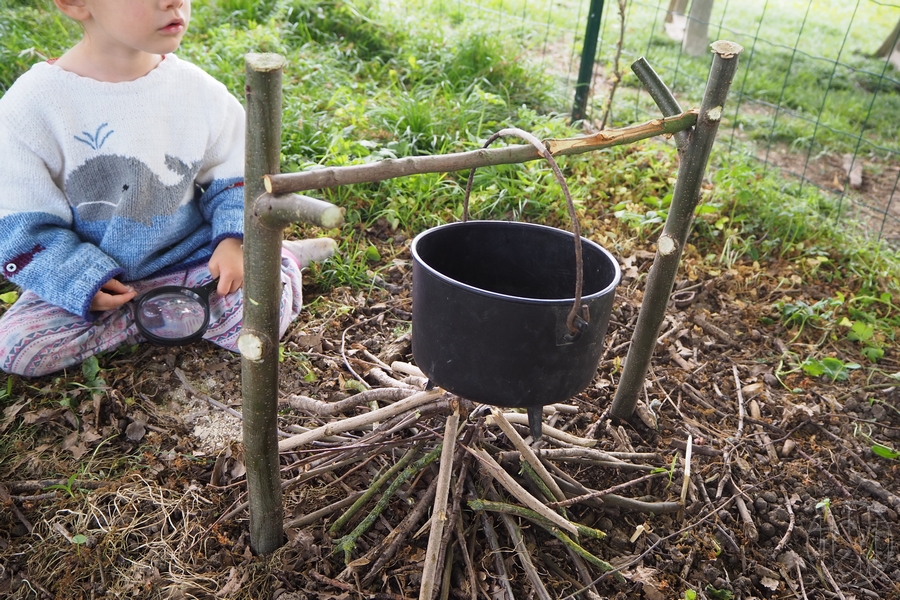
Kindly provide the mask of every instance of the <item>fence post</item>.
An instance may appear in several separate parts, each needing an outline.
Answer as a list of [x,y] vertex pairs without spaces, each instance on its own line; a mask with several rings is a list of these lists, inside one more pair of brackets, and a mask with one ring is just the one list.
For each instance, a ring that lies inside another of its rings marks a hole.
[[244,459],[247,472],[251,550],[258,554],[266,554],[283,545],[283,513],[277,439],[278,331],[281,294],[280,265],[282,229],[267,228],[254,214],[255,200],[265,192],[263,176],[280,172],[282,96],[282,75],[285,59],[277,54],[251,54],[246,55],[246,86],[247,123],[244,197],[245,205],[243,320],[238,346],[242,357],[242,404]]
[[657,243],[657,252],[647,280],[639,314],[623,370],[610,411],[611,415],[620,419],[627,419],[631,417],[642,389],[663,321],[682,253],[693,221],[708,160],[723,113],[725,101],[743,48],[734,42],[718,41],[711,44],[714,56],[698,119],[680,163],[672,201],[663,231]]
[[575,96],[572,114],[572,122],[585,119],[586,106],[591,84],[601,22],[604,0],[591,0],[577,83],[575,90]]

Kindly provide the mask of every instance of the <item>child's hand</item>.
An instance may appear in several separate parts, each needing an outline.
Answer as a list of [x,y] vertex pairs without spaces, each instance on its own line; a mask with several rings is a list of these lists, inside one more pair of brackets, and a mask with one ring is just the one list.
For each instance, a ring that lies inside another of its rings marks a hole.
[[95,294],[90,305],[90,310],[95,311],[106,311],[118,308],[130,301],[137,295],[133,288],[122,283],[115,279],[111,279],[102,286],[101,290]]
[[226,238],[219,242],[210,259],[208,265],[209,270],[212,275],[219,278],[217,293],[221,296],[237,291],[243,284],[244,273],[242,249],[242,241],[236,238]]

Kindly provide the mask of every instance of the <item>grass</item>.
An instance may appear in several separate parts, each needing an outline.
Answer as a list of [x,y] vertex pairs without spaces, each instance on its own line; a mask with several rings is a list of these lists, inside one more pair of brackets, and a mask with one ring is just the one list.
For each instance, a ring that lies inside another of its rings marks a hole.
[[[533,32],[516,37],[465,2],[412,0],[381,6],[373,0],[315,2],[308,0],[194,2],[193,22],[180,54],[210,72],[241,98],[245,52],[279,52],[286,56],[283,155],[284,171],[367,162],[402,156],[453,152],[477,148],[491,132],[512,124],[544,138],[577,134],[566,121],[569,98],[565,83],[545,73],[533,51],[544,42],[534,31],[534,23],[544,23],[542,31],[557,31],[566,26],[564,11],[542,9],[539,4],[502,3],[516,16],[503,25]],[[841,207],[810,186],[802,187],[765,173],[746,156],[716,153],[711,170],[712,187],[704,191],[693,243],[707,261],[727,268],[741,260],[797,260],[817,263],[816,276],[852,285],[854,295],[877,297],[900,294],[897,254],[835,223]],[[671,197],[677,159],[671,146],[652,142],[562,160],[585,233],[621,254],[653,239],[662,227]],[[322,195],[346,209],[346,227],[333,234],[342,239],[342,255],[310,272],[314,283],[325,289],[341,285],[365,289],[390,258],[360,235],[377,225],[406,236],[461,217],[465,173],[425,175],[325,191]],[[848,112],[828,127],[819,127],[821,144],[845,123],[867,120],[886,136],[891,132],[887,123],[861,113],[867,97],[865,71],[837,68],[813,55],[836,57],[834,39],[843,29],[829,24],[840,20],[834,1],[809,19],[807,28],[820,34],[801,36],[793,65],[803,76],[785,78],[787,49],[775,46],[765,53],[759,47],[739,84],[745,92],[769,98],[780,94],[798,114],[841,105]],[[561,190],[544,165],[537,162],[482,169],[476,175],[470,210],[475,218],[519,219],[569,227]],[[34,62],[62,52],[78,38],[79,29],[61,18],[47,1],[0,0],[0,89],[4,90]],[[636,2],[630,7],[628,39],[631,48],[644,46],[654,66],[664,75],[677,67],[679,76],[670,78],[687,105],[703,90],[695,78],[704,77],[709,60],[681,57],[675,44],[661,36],[658,7]],[[862,33],[861,25],[885,20],[884,11],[867,5],[850,30],[843,58],[874,69],[874,64],[858,53],[873,37]],[[772,42],[791,47],[797,3],[787,3],[781,20],[766,16],[759,28]],[[730,6],[728,15],[713,15],[723,29],[755,30],[760,21],[753,8]],[[784,117],[775,122],[776,136],[796,142],[799,129],[810,126]],[[825,104],[814,83],[827,79],[834,85]],[[889,85],[878,93],[886,108],[898,95]],[[761,115],[756,125],[744,114],[747,130],[772,128]],[[481,9],[500,10],[499,1],[482,1]],[[294,235],[316,234],[296,227]],[[876,22],[879,37],[887,22]]]
[[[730,110],[727,124],[745,133],[750,139],[791,144],[815,154],[823,151],[854,152],[862,138],[863,152],[873,150],[881,154],[895,150],[899,124],[895,117],[900,107],[900,77],[884,60],[870,57],[897,21],[897,9],[888,3],[792,0],[777,3],[715,2],[709,30],[710,39],[728,39],[744,46],[741,69],[734,86],[743,109],[736,114]],[[515,37],[545,62],[553,62],[566,69],[565,83],[571,88],[575,81],[589,0],[569,2],[525,2],[521,0],[398,0],[397,5],[429,6],[444,17],[465,24],[480,19],[491,20],[494,35]],[[667,0],[646,0],[629,2],[623,52],[624,87],[617,98],[614,122],[625,123],[659,112],[645,96],[632,93],[641,86],[626,67],[632,60],[644,55],[686,107],[699,103],[709,67],[709,56],[694,58],[682,53],[680,44],[662,33]],[[599,62],[609,74],[619,33],[616,3],[606,2],[601,24]],[[577,51],[562,53],[553,45],[559,40],[575,44]],[[599,116],[605,97],[599,92],[593,99],[592,113]]]

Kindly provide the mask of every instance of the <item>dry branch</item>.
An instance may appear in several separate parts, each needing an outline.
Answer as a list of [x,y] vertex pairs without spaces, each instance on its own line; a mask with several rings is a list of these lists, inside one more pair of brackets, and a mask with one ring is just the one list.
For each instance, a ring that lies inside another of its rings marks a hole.
[[[591,464],[608,468],[615,468],[625,470],[640,470],[649,471],[657,468],[652,465],[642,464],[622,461],[617,455],[628,456],[628,453],[609,453],[591,448],[584,448],[574,447],[572,448],[558,448],[541,450],[540,456],[542,459]],[[661,463],[659,455],[646,453],[633,453],[634,460],[652,460],[657,463]],[[521,454],[517,451],[504,451],[499,454],[501,462],[519,458]]]
[[597,490],[588,492],[579,496],[562,501],[549,503],[551,507],[566,507],[593,499],[603,499],[603,497],[618,491],[626,489],[642,482],[668,474],[663,472],[657,472],[648,474],[633,480],[613,486],[604,490]]
[[541,503],[524,488],[510,475],[485,451],[481,449],[467,447],[466,449],[476,457],[487,472],[515,497],[526,506],[548,521],[570,533],[577,536],[578,532],[577,526]]
[[657,252],[646,282],[643,300],[629,350],[610,411],[611,415],[619,419],[629,419],[632,415],[639,395],[643,387],[674,283],[699,198],[703,178],[721,118],[727,95],[737,68],[738,56],[743,50],[740,45],[723,41],[712,43],[714,55],[706,90],[704,94],[696,124],[680,162],[672,201],[663,231],[657,242]]
[[412,530],[431,508],[437,487],[437,479],[433,479],[413,510],[409,512],[406,516],[382,541],[379,545],[372,548],[367,554],[367,558],[376,557],[369,570],[363,579],[363,585],[369,585],[388,561],[392,559],[410,534]]
[[492,422],[496,423],[506,435],[509,440],[519,452],[521,457],[528,463],[537,475],[550,491],[556,500],[565,500],[565,495],[542,463],[532,450],[499,410],[492,409],[491,416],[487,421],[488,425]]
[[502,554],[503,550],[500,545],[493,523],[488,513],[482,511],[481,515],[482,527],[484,531],[493,560],[496,573],[495,574],[500,581],[502,588],[506,593],[505,599],[514,600],[515,596],[512,589],[508,572]]
[[334,535],[342,529],[353,517],[373,496],[377,494],[386,483],[396,474],[404,468],[415,456],[421,447],[421,442],[411,448],[393,465],[382,475],[369,485],[369,486],[345,513],[332,524],[328,530],[329,534]]
[[341,226],[343,222],[343,212],[336,206],[325,201],[298,194],[287,194],[279,196],[274,196],[270,194],[261,194],[254,203],[254,213],[257,218],[268,227],[282,229],[295,222],[303,222],[315,225],[324,229],[332,229]]
[[377,388],[361,392],[337,402],[328,402],[311,398],[301,395],[290,395],[286,400],[292,409],[299,410],[320,417],[333,416],[370,402],[395,402],[411,396],[416,390],[396,388]]
[[[484,149],[441,155],[407,157],[351,166],[319,168],[303,172],[265,175],[264,180],[266,191],[273,195],[277,195],[363,183],[372,183],[394,178],[427,173],[444,173],[495,165],[520,163],[541,158],[539,152],[530,145],[516,145],[500,148]],[[694,125],[698,118],[698,111],[692,110],[677,116],[655,119],[648,122],[619,129],[609,129],[593,135],[573,138],[544,140],[544,144],[552,155],[573,155],[638,141],[660,135],[673,134]]]
[[532,586],[536,597],[540,600],[551,600],[551,596],[546,589],[540,576],[536,569],[526,546],[521,530],[509,515],[501,513],[500,516],[512,541],[516,554],[529,582]]
[[[584,438],[572,435],[553,427],[547,425],[543,425],[542,430],[543,436],[561,441],[568,444],[584,447],[592,447],[597,445],[597,440]],[[520,413],[508,412],[510,413],[503,413],[503,415],[509,423],[520,425],[529,425],[528,414]]]
[[438,560],[444,525],[447,520],[446,510],[451,479],[460,414],[458,404],[455,405],[454,412],[447,418],[442,447],[434,509],[432,515],[431,524],[422,577],[422,583],[419,596],[420,600],[431,600],[436,582],[436,575],[439,567]]
[[[478,499],[468,500],[468,504],[471,509],[478,511],[490,511],[525,518],[538,524],[547,530],[556,529],[557,525],[544,517],[543,515],[527,508],[503,502]],[[606,533],[602,531],[576,523],[571,523],[575,526],[578,535],[594,539],[605,539]]]
[[318,440],[324,437],[343,433],[405,413],[410,410],[428,403],[440,397],[443,392],[436,390],[434,391],[417,393],[393,404],[371,412],[324,425],[305,433],[282,440],[278,443],[278,449],[283,452],[300,447]]
[[393,496],[402,484],[441,456],[441,445],[438,446],[413,464],[402,471],[386,490],[374,508],[360,524],[350,533],[342,537],[335,546],[335,551],[343,550],[345,562],[350,562],[350,556],[355,548],[357,540],[373,525],[378,516],[382,513]]

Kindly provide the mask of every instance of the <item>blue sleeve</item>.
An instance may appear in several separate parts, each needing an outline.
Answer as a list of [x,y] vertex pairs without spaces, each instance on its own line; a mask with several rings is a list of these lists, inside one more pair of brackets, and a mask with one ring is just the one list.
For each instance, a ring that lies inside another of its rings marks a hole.
[[24,212],[9,215],[0,219],[0,230],[5,234],[0,241],[0,261],[4,277],[20,287],[32,291],[45,300],[87,320],[92,320],[97,316],[88,310],[93,297],[106,282],[123,272],[113,259],[92,244],[82,242],[63,220],[46,213],[36,212]]
[[213,250],[221,240],[228,237],[243,238],[244,225],[243,178],[236,178],[229,180],[214,180],[203,193],[199,202],[204,219],[212,224],[212,235],[211,246]]

